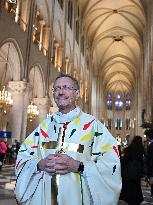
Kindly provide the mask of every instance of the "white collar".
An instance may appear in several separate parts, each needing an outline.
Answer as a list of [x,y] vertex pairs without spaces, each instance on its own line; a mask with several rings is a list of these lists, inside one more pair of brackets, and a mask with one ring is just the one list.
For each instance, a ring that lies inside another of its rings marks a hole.
[[77,106],[76,108],[68,113],[64,114],[60,112],[57,112],[53,114],[53,118],[54,118],[56,122],[60,123],[64,123],[72,121],[74,119],[75,119],[80,115],[81,111],[80,107]]

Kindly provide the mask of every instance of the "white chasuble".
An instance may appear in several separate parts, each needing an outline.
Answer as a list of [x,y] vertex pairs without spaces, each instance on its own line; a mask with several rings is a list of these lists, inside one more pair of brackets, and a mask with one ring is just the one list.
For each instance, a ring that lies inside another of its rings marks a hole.
[[[94,117],[81,111],[78,106],[76,109],[67,114],[56,113],[42,122],[24,141],[19,151],[16,163],[16,185],[15,192],[17,200],[21,205],[117,205],[120,193],[121,187],[120,161],[117,146],[117,142],[104,125]],[[37,163],[43,158],[56,152],[60,152],[84,163],[84,170],[83,174],[75,173],[72,172],[65,175],[59,175],[51,176],[47,173],[42,171],[37,171]]]

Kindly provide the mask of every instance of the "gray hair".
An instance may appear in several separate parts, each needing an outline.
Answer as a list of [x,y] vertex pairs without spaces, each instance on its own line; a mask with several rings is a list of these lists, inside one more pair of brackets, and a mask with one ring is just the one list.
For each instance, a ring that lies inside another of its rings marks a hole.
[[57,79],[65,77],[66,78],[70,78],[74,83],[74,87],[78,90],[79,90],[79,86],[80,88],[78,80],[70,75],[61,73],[59,76],[57,76],[54,82],[54,85]]

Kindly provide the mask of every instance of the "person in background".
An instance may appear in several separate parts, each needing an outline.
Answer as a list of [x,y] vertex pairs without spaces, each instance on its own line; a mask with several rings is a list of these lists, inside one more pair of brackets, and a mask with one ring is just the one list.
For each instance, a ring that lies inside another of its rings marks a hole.
[[118,145],[119,157],[120,155],[120,161],[122,158],[122,146],[120,145]]
[[145,131],[145,135],[146,135],[150,142],[148,146],[146,157],[146,163],[147,177],[148,177],[151,188],[151,196],[153,199],[153,129],[149,129]]
[[4,160],[7,150],[7,147],[5,142],[3,141],[5,140],[0,139],[0,169],[1,171]]
[[15,139],[15,149],[16,157],[20,148],[20,141],[19,143],[17,139]]
[[143,142],[144,150],[144,177],[145,185],[146,187],[150,187],[149,178],[148,180],[147,171],[147,167],[146,162],[147,152],[149,144],[149,140],[147,139]]
[[9,144],[8,142],[6,143],[7,147],[6,160],[7,164],[12,164],[13,160],[13,153],[14,155],[13,151],[12,144]]
[[131,143],[124,151],[124,155],[121,162],[122,183],[122,188],[120,198],[120,200],[122,200],[126,202],[130,205],[138,205],[143,201],[143,197],[141,187],[141,177],[143,177],[143,167],[144,169],[143,160],[144,150],[142,142],[142,138],[139,136],[134,136],[134,137]]
[[17,177],[15,192],[17,200],[20,205],[83,205],[117,205],[121,187],[120,160],[116,140],[102,123],[93,116],[83,112],[80,107],[76,106],[76,101],[79,97],[79,85],[76,79],[68,75],[62,74],[56,78],[53,88],[53,95],[59,110],[50,117],[44,120],[24,141],[18,153],[16,164],[16,179]]

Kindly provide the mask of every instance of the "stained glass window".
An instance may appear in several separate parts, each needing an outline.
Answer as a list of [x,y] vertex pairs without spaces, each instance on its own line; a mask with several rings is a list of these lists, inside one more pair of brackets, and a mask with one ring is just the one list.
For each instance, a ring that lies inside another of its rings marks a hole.
[[116,93],[115,98],[115,109],[118,110],[122,110],[123,106],[123,104],[122,97],[120,93]]
[[127,93],[126,95],[125,104],[125,108],[126,110],[130,110],[131,106],[131,97],[130,93]]
[[107,96],[107,109],[112,110],[112,93],[108,93]]

